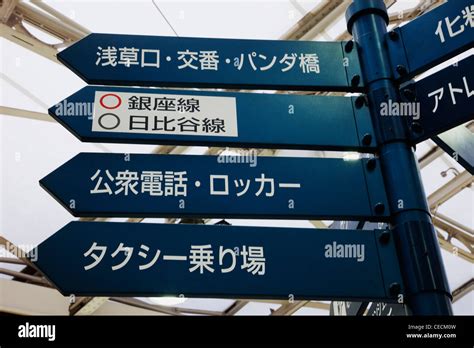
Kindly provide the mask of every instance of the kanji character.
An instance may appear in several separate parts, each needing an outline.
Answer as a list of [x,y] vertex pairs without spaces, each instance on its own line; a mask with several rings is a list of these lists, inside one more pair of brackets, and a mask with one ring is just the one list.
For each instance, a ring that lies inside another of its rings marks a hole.
[[111,254],[112,258],[114,258],[119,254],[117,253],[123,252],[126,256],[124,260],[119,264],[111,267],[113,271],[117,270],[125,266],[129,261],[132,255],[133,251],[133,247],[124,247],[124,243],[120,243],[116,250]]
[[445,20],[448,31],[450,37],[454,37],[458,35],[464,31],[464,25],[460,25],[459,29],[457,31],[453,31],[453,26],[460,20],[460,16],[456,16],[456,18],[451,22],[447,16],[445,19]]
[[178,99],[177,111],[182,112],[192,112],[190,113],[197,112],[195,111],[200,112],[200,105],[199,100],[193,98],[187,99],[182,98]]
[[225,127],[224,120],[219,118],[212,119],[204,118],[202,121],[202,130],[207,133],[216,133],[225,132]]
[[288,70],[292,69],[296,61],[297,55],[296,53],[292,53],[291,55],[285,54],[283,58],[278,62],[281,64],[285,63],[284,64],[287,66],[283,68],[280,70],[283,72],[289,71]]
[[137,65],[139,64],[138,59],[138,53],[139,49],[132,47],[133,48],[121,47],[123,48],[119,48],[120,54],[120,58],[118,64],[121,64],[127,66],[125,67],[129,67],[132,65]]
[[138,96],[131,96],[128,100],[128,109],[131,110],[151,110],[151,97],[145,96],[136,97]]
[[135,188],[138,183],[137,181],[139,180],[137,172],[131,172],[128,170],[124,170],[126,171],[120,171],[117,173],[116,180],[117,180],[116,185],[121,187],[119,189],[115,191],[115,194],[120,194],[118,193],[124,192],[124,195],[127,196],[130,189],[134,194],[138,194],[138,192]]
[[[229,193],[228,176],[226,175],[210,175],[210,194],[213,195],[228,195]],[[216,178],[218,180],[224,180],[224,188],[223,190],[219,190],[215,189],[215,182]]]
[[243,246],[241,254],[243,258],[243,262],[240,269],[247,269],[247,272],[251,272],[254,276],[256,274],[261,275],[265,275],[265,263],[264,252],[263,247],[251,246],[248,247],[248,252],[246,246]]
[[148,130],[148,124],[149,120],[148,116],[134,115],[130,115],[129,120],[129,130]]
[[[139,270],[143,270],[147,269],[151,267],[155,264],[159,257],[161,252],[158,248],[157,251],[154,257],[148,264],[144,265],[139,265]],[[141,251],[137,254],[140,256],[144,258],[147,258],[147,252],[151,249],[147,246],[142,244],[140,247],[140,249],[145,251],[146,252]]]
[[154,105],[153,110],[162,111],[176,111],[176,100],[175,98],[161,97],[162,98],[156,97]]
[[198,71],[198,67],[192,64],[193,62],[198,60],[198,53],[196,52],[189,51],[189,49],[186,49],[186,51],[179,51],[176,53],[180,56],[178,56],[178,60],[182,60],[183,64],[179,66],[178,65],[178,69],[182,69],[188,67]]
[[[176,120],[173,118],[168,118],[168,116],[164,116],[163,118],[158,118],[160,117],[156,116],[154,118],[154,126],[152,130],[156,130],[160,131],[160,130],[172,132],[175,131],[176,127],[170,127],[169,125],[173,123]],[[159,127],[159,123],[163,123],[163,127]]]
[[470,5],[470,7],[468,6],[464,7],[466,8],[462,10],[463,19],[465,19],[465,23],[466,27],[468,24],[472,29],[474,26],[474,5]]
[[236,253],[234,250],[230,249],[224,249],[221,245],[219,248],[219,265],[223,267],[223,260],[226,254],[230,254],[232,261],[229,267],[225,268],[221,268],[221,273],[228,273],[234,270],[236,265]]
[[117,50],[116,48],[112,46],[112,47],[108,46],[108,47],[103,49],[103,48],[99,46],[97,52],[98,58],[95,64],[98,65],[101,63],[101,66],[106,66],[111,65],[109,66],[115,67],[117,64]]
[[180,172],[176,172],[174,173],[175,191],[175,196],[187,196],[187,186],[186,182],[189,180],[185,177],[184,177],[187,173],[186,171],[182,171]]
[[190,265],[195,265],[189,268],[189,272],[193,272],[197,269],[199,269],[200,274],[203,274],[204,270],[205,269],[213,274],[214,270],[212,267],[214,258],[212,248],[211,250],[211,245],[192,245],[191,247],[189,259],[190,259]]
[[250,185],[250,181],[251,180],[247,179],[245,185],[243,179],[239,179],[239,181],[235,180],[234,179],[234,183],[236,187],[236,188],[243,187],[245,188],[241,191],[237,193],[237,197],[238,195],[239,197],[243,195],[248,191]]
[[[84,253],[84,257],[88,257],[90,255],[95,261],[92,263],[86,266],[83,268],[87,271],[93,268],[99,264],[103,258],[105,254],[107,247],[105,246],[99,246],[98,247],[97,242],[93,242],[93,243],[89,250]],[[92,253],[95,251],[100,251],[100,256],[98,256]]]
[[163,175],[161,171],[143,171],[141,175],[141,193],[149,192],[150,196],[163,196],[162,185],[163,179]]
[[217,55],[217,51],[200,51],[199,58],[201,59],[199,59],[201,66],[201,70],[218,70],[219,56]]
[[197,132],[197,128],[199,125],[199,119],[195,118],[196,117],[188,118],[182,117],[177,120],[180,127],[180,131],[183,132]]
[[265,183],[270,183],[270,192],[266,192],[265,194],[267,197],[271,197],[274,196],[274,179],[272,178],[267,178],[266,179],[265,174],[262,173],[260,178],[256,178],[255,181],[260,183],[260,186],[259,190],[254,194],[257,196],[258,196],[263,192],[265,185]]
[[[102,193],[108,193],[110,196],[112,193],[112,191],[108,183],[105,183],[104,186],[106,188],[100,189],[99,188],[100,184],[101,185],[103,179],[101,175],[98,180],[96,186],[91,190],[90,191],[91,194]],[[93,181],[100,175],[101,170],[99,168],[94,175],[90,178],[92,182]],[[110,181],[114,181],[114,177],[110,174],[109,170],[105,170],[106,174]]]
[[[160,66],[160,50],[152,49],[142,49],[141,52],[141,67],[154,67],[159,68]],[[154,59],[150,62],[146,62],[146,57],[148,53],[148,56],[152,55]]]
[[[453,31],[453,27],[461,18],[462,17],[458,16],[452,21],[450,21],[449,17],[444,18],[444,23],[445,23],[448,30],[449,37],[454,37],[460,34],[465,31],[464,30],[465,28],[463,24],[460,24],[459,28],[457,31]],[[441,44],[445,42],[445,37],[443,29],[443,22],[441,19],[438,23],[437,30],[436,28],[435,34],[440,37]]]
[[170,171],[166,171],[164,176],[165,190],[165,196],[187,196],[187,186],[186,182],[189,180],[184,176],[188,173],[186,171],[176,172]]
[[442,98],[444,94],[444,89],[443,87],[428,94],[428,97],[435,97],[435,105],[433,110],[431,111],[435,114],[437,110],[439,105],[439,102]]
[[320,72],[319,62],[319,58],[317,54],[300,54],[299,61],[300,59],[300,69],[301,67],[303,73],[309,73],[313,72],[319,74]]

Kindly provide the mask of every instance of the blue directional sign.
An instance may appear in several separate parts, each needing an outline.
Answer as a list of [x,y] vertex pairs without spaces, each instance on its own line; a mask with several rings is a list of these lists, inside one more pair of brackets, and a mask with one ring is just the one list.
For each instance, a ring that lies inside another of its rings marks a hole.
[[128,216],[133,217],[179,217],[272,218],[315,219],[339,217],[353,219],[386,220],[389,215],[388,206],[379,164],[375,159],[370,160],[364,159],[350,161],[334,158],[309,158],[257,157],[251,153],[241,156],[215,156],[81,153],[42,179],[39,183],[75,216],[98,217]]
[[395,75],[402,80],[410,79],[417,74],[430,68],[469,49],[474,47],[474,23],[473,19],[474,7],[474,0],[451,0],[446,3],[388,34],[387,41],[389,45],[390,53]]
[[456,127],[441,134],[431,139],[439,146],[450,156],[460,163],[467,171],[474,175],[474,137],[473,130],[467,128],[468,124]]
[[419,114],[409,119],[411,125],[412,139],[413,143],[418,143],[432,137],[449,129],[474,119],[474,55],[459,62],[455,65],[444,69],[426,78],[403,90],[407,94],[416,96],[416,100],[412,100],[412,103],[416,101],[419,106]]
[[49,109],[50,115],[74,134],[82,141],[188,145],[224,146],[337,150],[350,150],[366,152],[373,152],[376,148],[375,139],[366,143],[367,135],[373,134],[368,108],[351,98],[341,97],[273,94],[225,93],[129,88],[98,87],[86,87]]
[[183,225],[140,223],[87,222],[71,222],[37,247],[39,257],[35,263],[64,295],[89,296],[147,296],[168,295],[191,297],[236,298],[315,299],[372,299],[393,302],[398,294],[394,292],[392,284],[399,283],[399,293],[404,291],[393,241],[382,242],[380,238],[381,231],[328,230],[257,227],[242,227],[222,225]]
[[264,40],[208,39],[106,34],[91,34],[58,54],[58,59],[87,82],[93,84],[180,87],[220,87],[250,89],[321,90],[357,91],[362,89],[363,83],[357,51],[350,43],[347,49],[345,42],[288,41]]

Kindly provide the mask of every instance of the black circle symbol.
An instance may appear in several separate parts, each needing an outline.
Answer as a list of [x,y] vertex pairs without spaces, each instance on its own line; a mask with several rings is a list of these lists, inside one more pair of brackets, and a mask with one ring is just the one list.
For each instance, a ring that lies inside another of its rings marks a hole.
[[[110,113],[104,113],[106,114],[102,114],[98,119],[98,123],[100,127],[107,130],[111,130],[117,128],[120,124],[120,119],[116,114]],[[102,120],[104,116],[113,116],[116,120],[116,125],[107,127],[103,125]]]

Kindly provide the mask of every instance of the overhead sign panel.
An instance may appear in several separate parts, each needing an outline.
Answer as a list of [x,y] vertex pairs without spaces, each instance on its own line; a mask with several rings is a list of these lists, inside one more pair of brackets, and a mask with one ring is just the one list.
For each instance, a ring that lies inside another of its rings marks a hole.
[[219,87],[249,89],[320,90],[335,90],[348,91],[359,90],[363,87],[357,50],[345,50],[345,42],[337,42],[217,39],[213,39],[105,34],[91,34],[58,54],[58,59],[87,82],[93,84],[181,87]]
[[410,120],[412,131],[412,140],[416,143],[423,141],[447,130],[474,119],[474,56],[471,56],[420,81],[415,83],[413,87],[416,100],[420,109],[419,117],[412,117]]
[[437,8],[397,29],[390,33],[388,39],[393,64],[397,74],[403,79],[408,79],[462,52],[474,47],[474,0],[451,0]]
[[367,141],[367,134],[374,139],[368,108],[351,98],[343,97],[271,94],[230,93],[130,88],[98,87],[86,87],[49,109],[50,115],[83,141],[96,142],[145,143],[154,144],[221,146],[339,150],[351,150],[363,152],[373,152],[376,148],[375,140]]
[[241,156],[214,156],[81,153],[41,180],[40,184],[75,216],[94,217],[132,216],[139,217],[190,217],[283,218],[306,219],[343,217],[385,220],[389,215],[388,207],[379,165],[373,159],[369,164],[367,159],[349,161],[331,158],[256,157],[251,153]]
[[322,299],[367,299],[395,301],[398,294],[393,292],[392,284],[397,283],[399,291],[404,292],[393,242],[381,243],[379,231],[332,230],[247,227],[219,225],[185,225],[138,223],[71,222],[38,246],[39,257],[35,263],[64,295],[89,296],[173,296],[227,298]]

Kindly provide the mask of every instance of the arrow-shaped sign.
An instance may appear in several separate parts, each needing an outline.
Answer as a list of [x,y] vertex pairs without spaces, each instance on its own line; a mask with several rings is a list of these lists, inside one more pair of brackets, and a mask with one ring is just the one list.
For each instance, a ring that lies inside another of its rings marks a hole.
[[49,114],[74,134],[82,141],[98,142],[145,143],[156,144],[222,146],[338,150],[368,152],[375,151],[376,147],[368,109],[361,99],[341,97],[273,94],[223,93],[128,88],[98,87],[86,87],[49,109]]
[[395,76],[405,81],[430,68],[469,49],[474,47],[474,22],[473,18],[474,8],[474,0],[451,0],[441,6],[387,34],[387,40]]
[[105,34],[91,34],[58,54],[57,58],[89,84],[148,86],[184,87],[218,87],[252,89],[325,90],[358,91],[363,87],[357,51],[352,43],[338,42],[214,39]]
[[395,301],[398,294],[404,291],[393,240],[388,231],[327,230],[259,227],[243,227],[220,225],[185,225],[138,223],[71,222],[38,246],[36,264],[64,295],[89,296],[133,296],[182,295],[186,297],[305,299],[349,299]]
[[242,156],[212,156],[81,153],[41,180],[40,184],[75,216],[94,217],[132,216],[139,217],[214,217],[320,219],[347,218],[351,219],[386,220],[389,215],[388,207],[379,164],[376,159],[365,159],[349,161],[333,158],[309,158],[257,157],[251,152]]
[[412,134],[412,142],[418,143],[441,133],[449,129],[457,126],[474,119],[474,56],[471,56],[420,81],[404,89],[402,94],[404,94],[408,103],[419,105],[419,113],[413,117],[409,118]]

